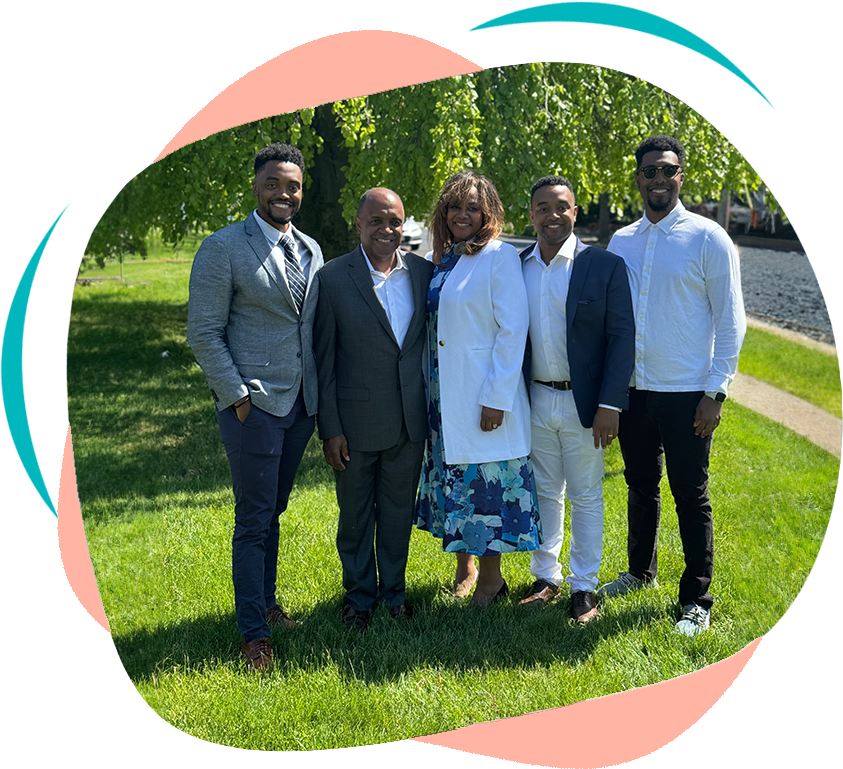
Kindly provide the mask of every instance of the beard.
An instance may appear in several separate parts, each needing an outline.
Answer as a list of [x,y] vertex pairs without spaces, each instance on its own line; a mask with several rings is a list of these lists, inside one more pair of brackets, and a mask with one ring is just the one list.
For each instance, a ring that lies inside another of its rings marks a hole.
[[555,235],[553,230],[549,231],[543,227],[540,231],[542,238],[547,245],[555,247],[561,246],[568,238],[572,234],[573,230],[556,230]]
[[676,204],[678,200],[678,194],[672,193],[667,196],[655,198],[648,194],[647,199],[648,207],[654,212],[662,213],[662,212],[671,210]]
[[270,218],[274,223],[282,225],[287,225],[298,212],[298,208],[292,209],[286,214],[277,214],[270,205],[267,212]]

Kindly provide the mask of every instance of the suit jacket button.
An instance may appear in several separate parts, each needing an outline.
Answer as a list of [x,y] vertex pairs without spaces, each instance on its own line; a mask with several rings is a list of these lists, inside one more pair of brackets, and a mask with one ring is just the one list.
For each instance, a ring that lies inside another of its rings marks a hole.
[[302,353],[300,352],[298,352],[297,355],[298,358],[301,358],[302,357]]

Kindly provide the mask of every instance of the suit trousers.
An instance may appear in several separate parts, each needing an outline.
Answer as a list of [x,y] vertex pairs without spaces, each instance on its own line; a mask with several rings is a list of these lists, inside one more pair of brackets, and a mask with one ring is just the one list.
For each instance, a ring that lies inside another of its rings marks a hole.
[[422,464],[424,441],[412,442],[410,438],[404,424],[398,442],[388,450],[368,452],[349,450],[349,460],[344,471],[335,471],[339,517],[337,537],[337,547],[343,571],[343,585],[346,592],[343,603],[361,611],[371,610],[376,602],[382,602],[391,607],[405,603],[405,576],[415,504]]
[[531,458],[536,484],[544,542],[531,554],[531,573],[537,579],[543,579],[558,586],[562,581],[562,571],[559,561],[564,536],[565,490],[571,503],[571,519],[570,574],[566,579],[573,591],[595,591],[602,555],[604,519],[602,484],[604,469],[604,449],[594,449],[592,429],[581,426],[572,391],[558,391],[534,382],[530,386],[531,406]]
[[679,583],[679,602],[684,606],[693,602],[710,609],[714,598],[708,593],[713,571],[713,519],[708,493],[708,477],[711,436],[705,438],[695,435],[694,421],[696,409],[704,392],[662,392],[639,390],[631,388],[629,410],[621,413],[619,439],[625,466],[624,473],[628,488],[628,544],[629,572],[640,579],[654,580],[658,566],[658,534],[661,510],[660,485],[664,460],[667,465],[668,482],[675,502],[686,567]]
[[253,405],[242,424],[232,406],[217,413],[221,436],[230,463],[235,501],[235,519],[232,543],[232,572],[237,622],[246,642],[271,635],[265,617],[266,609],[276,604],[276,581],[279,544],[279,517],[286,509],[295,476],[314,427],[314,417],[308,416],[301,392],[287,416],[277,417]]

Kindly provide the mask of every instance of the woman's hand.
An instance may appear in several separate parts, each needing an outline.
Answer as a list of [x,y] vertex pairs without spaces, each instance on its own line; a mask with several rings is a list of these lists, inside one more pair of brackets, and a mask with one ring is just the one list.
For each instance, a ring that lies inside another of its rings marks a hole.
[[483,406],[481,412],[481,418],[480,422],[481,430],[486,431],[490,431],[500,426],[502,422],[504,413],[502,410],[495,409]]

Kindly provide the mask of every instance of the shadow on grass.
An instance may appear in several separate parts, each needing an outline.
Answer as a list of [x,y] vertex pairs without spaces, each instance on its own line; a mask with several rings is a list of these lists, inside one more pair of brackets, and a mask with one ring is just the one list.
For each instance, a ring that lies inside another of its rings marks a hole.
[[[416,608],[416,617],[410,622],[395,622],[381,606],[374,611],[368,631],[363,634],[340,626],[340,597],[317,604],[309,614],[296,617],[302,624],[294,630],[272,629],[272,642],[277,671],[312,673],[328,665],[337,666],[344,679],[377,684],[396,680],[416,668],[433,668],[460,674],[503,668],[524,669],[555,666],[561,661],[573,666],[589,657],[602,639],[664,619],[664,610],[648,606],[632,606],[580,628],[569,616],[569,600],[563,599],[541,608],[519,606],[515,597],[484,609],[444,596],[439,585],[430,584],[410,592],[408,599]],[[129,677],[137,683],[174,672],[194,671],[200,674],[219,665],[242,665],[234,612],[189,619],[152,630],[145,629],[114,636],[114,642]]]
[[[188,306],[183,303],[143,301],[95,296],[75,299],[69,330],[67,367],[70,423],[73,439],[79,497],[86,517],[103,518],[118,516],[121,504],[113,505],[114,500],[230,489],[231,479],[216,420],[214,403],[204,378],[185,339]],[[302,463],[297,481],[300,486],[314,486],[331,480],[320,451],[311,444]],[[138,506],[122,505],[122,509],[138,512]]]

